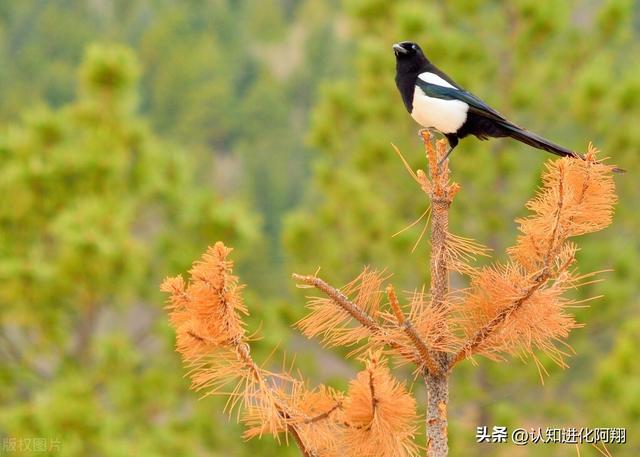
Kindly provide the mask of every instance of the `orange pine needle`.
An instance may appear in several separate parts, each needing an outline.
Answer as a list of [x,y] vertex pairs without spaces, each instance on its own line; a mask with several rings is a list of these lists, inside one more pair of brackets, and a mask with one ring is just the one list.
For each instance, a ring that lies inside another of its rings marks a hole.
[[[472,274],[471,288],[459,305],[461,319],[459,323],[468,339],[454,360],[458,361],[476,352],[494,359],[501,359],[500,353],[516,354],[519,350],[531,356],[536,349],[542,350],[558,365],[565,366],[564,359],[567,354],[558,347],[557,343],[566,339],[571,330],[580,326],[566,310],[578,302],[563,297],[567,290],[579,287],[583,279],[592,275],[577,276],[571,269],[578,248],[568,238],[603,229],[612,222],[613,207],[617,200],[611,174],[613,167],[595,161],[595,152],[592,148],[584,161],[565,158],[549,163],[543,178],[543,186],[526,206],[534,214],[517,220],[521,233],[515,245],[508,250],[510,260],[505,264],[495,264]],[[534,358],[537,366],[544,371],[538,360]]]
[[379,457],[397,456],[406,457],[418,455],[419,449],[413,440],[417,430],[417,420],[415,399],[406,391],[406,387],[392,377],[385,363],[379,358],[379,354],[372,354],[365,370],[359,373],[355,379],[351,381],[344,407],[344,416],[347,426],[343,433],[341,450],[343,455],[350,457],[362,456]]

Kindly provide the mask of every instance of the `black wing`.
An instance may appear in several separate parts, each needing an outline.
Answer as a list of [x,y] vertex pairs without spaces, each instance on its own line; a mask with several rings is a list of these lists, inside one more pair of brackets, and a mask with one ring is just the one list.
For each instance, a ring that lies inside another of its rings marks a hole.
[[481,116],[495,121],[501,124],[505,124],[514,125],[498,112],[489,106],[476,96],[462,89],[441,86],[436,84],[426,82],[417,77],[416,84],[427,96],[434,98],[438,98],[446,100],[458,100],[466,103],[469,107],[469,111]]
[[536,148],[544,150],[560,156],[574,156],[581,157],[581,155],[554,143],[534,133],[520,127],[507,120],[498,112],[489,106],[477,97],[461,88],[459,89],[442,86],[426,82],[418,78],[415,82],[427,96],[447,100],[458,100],[466,103],[469,107],[469,113],[473,113],[486,119],[493,121],[505,131],[505,135]]

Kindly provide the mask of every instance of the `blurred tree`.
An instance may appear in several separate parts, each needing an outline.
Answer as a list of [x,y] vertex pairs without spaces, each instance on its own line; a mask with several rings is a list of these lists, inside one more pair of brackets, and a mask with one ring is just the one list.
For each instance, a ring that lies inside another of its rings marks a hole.
[[310,107],[315,101],[317,83],[337,72],[340,54],[333,14],[339,7],[339,2],[322,0],[213,0],[98,1],[68,0],[43,4],[40,0],[26,0],[0,4],[0,116],[0,121],[12,119],[27,105],[43,102],[58,107],[71,100],[74,92],[73,73],[85,46],[95,40],[113,40],[127,43],[135,49],[145,70],[139,94],[141,108],[151,127],[185,146],[191,154],[217,156],[223,171],[213,178],[219,193],[249,199],[262,216],[265,240],[259,262],[239,266],[244,276],[265,294],[272,294],[282,282],[281,219],[299,200],[309,166],[309,148],[305,143]]
[[[637,455],[640,451],[640,444],[631,436],[640,422],[640,369],[635,361],[637,348],[640,343],[640,320],[635,316],[627,321],[616,336],[613,347],[608,355],[601,360],[596,371],[595,382],[588,387],[589,404],[587,409],[592,417],[598,417],[600,421],[608,426],[622,427],[627,429],[627,444],[624,449],[630,455]],[[617,406],[614,408],[606,407],[613,404]],[[602,399],[606,397],[606,405]]]
[[211,164],[200,162],[152,132],[136,111],[139,65],[130,49],[118,46],[91,46],[80,70],[80,94],[76,101],[56,111],[45,107],[27,111],[22,121],[0,134],[0,155],[4,164],[0,172],[0,279],[3,284],[0,294],[0,400],[3,406],[0,416],[1,435],[21,439],[43,438],[60,444],[60,455],[195,455],[200,448],[229,446],[239,456],[241,445],[228,440],[211,412],[184,395],[185,386],[174,357],[168,357],[173,340],[163,324],[154,285],[168,272],[184,268],[191,257],[215,238],[232,239],[248,247],[257,240],[256,219],[236,201],[221,201],[203,181]]
[[[330,281],[355,275],[363,264],[385,265],[399,277],[396,282],[412,284],[425,255],[421,246],[416,254],[409,254],[424,224],[419,224],[387,241],[390,236],[417,219],[426,208],[398,171],[403,167],[389,143],[397,143],[415,169],[419,154],[417,128],[406,112],[393,82],[394,60],[390,44],[407,39],[418,41],[433,62],[514,121],[572,148],[583,151],[591,139],[624,168],[635,169],[639,163],[640,136],[632,124],[640,112],[637,76],[640,62],[629,60],[629,56],[638,54],[638,31],[632,20],[638,13],[636,2],[610,0],[597,5],[590,2],[540,2],[529,0],[478,3],[459,0],[447,2],[352,0],[345,3],[352,39],[346,45],[355,75],[328,84],[314,113],[312,141],[325,154],[316,161],[313,186],[302,209],[288,217],[285,242],[293,258],[291,270],[312,272],[320,265]],[[453,402],[451,441],[453,455],[471,455],[475,425],[544,426],[567,422],[575,426],[602,426],[597,415],[587,418],[581,414],[585,398],[576,378],[588,384],[596,360],[611,345],[613,322],[638,307],[637,284],[640,277],[640,252],[635,235],[640,221],[626,202],[631,201],[636,181],[622,175],[618,180],[621,203],[614,230],[589,239],[580,260],[583,266],[610,265],[614,270],[606,284],[587,287],[585,296],[604,294],[593,309],[579,311],[579,317],[589,314],[589,327],[571,338],[581,355],[574,360],[571,373],[565,376],[547,360],[542,359],[551,375],[545,387],[541,386],[535,369],[524,370],[486,363],[474,375],[461,373],[452,391],[479,397],[470,415],[464,401]],[[453,231],[489,244],[500,251],[516,236],[510,221],[522,214],[519,205],[530,196],[546,153],[507,140],[481,141],[469,140],[452,155],[453,178],[466,189],[451,217]],[[574,455],[576,449],[528,446],[528,455]],[[544,413],[534,419],[523,416],[528,404],[539,403],[544,397]],[[635,455],[622,448],[614,450],[616,455]],[[635,242],[634,250],[622,248]]]

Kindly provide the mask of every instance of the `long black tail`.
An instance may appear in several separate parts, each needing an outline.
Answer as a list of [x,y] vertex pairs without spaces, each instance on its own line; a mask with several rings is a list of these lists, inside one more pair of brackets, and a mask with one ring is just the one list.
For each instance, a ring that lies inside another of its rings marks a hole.
[[513,124],[503,124],[507,132],[508,136],[521,142],[538,149],[544,150],[557,155],[565,157],[567,156],[584,158],[581,154],[572,151],[556,144],[532,132],[523,129]]
[[[521,142],[538,149],[544,150],[557,155],[565,157],[569,156],[585,160],[585,155],[572,151],[556,144],[534,133],[521,128],[511,123],[504,123],[502,124],[508,136]],[[615,167],[611,170],[616,173],[624,173],[627,171],[621,168]]]

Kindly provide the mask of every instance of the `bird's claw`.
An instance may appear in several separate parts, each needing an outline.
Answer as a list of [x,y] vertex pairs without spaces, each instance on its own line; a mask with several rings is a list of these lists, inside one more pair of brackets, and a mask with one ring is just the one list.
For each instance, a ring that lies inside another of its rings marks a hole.
[[418,137],[422,139],[423,138],[425,133],[427,133],[432,134],[432,133],[431,129],[427,128],[422,128],[418,130]]

